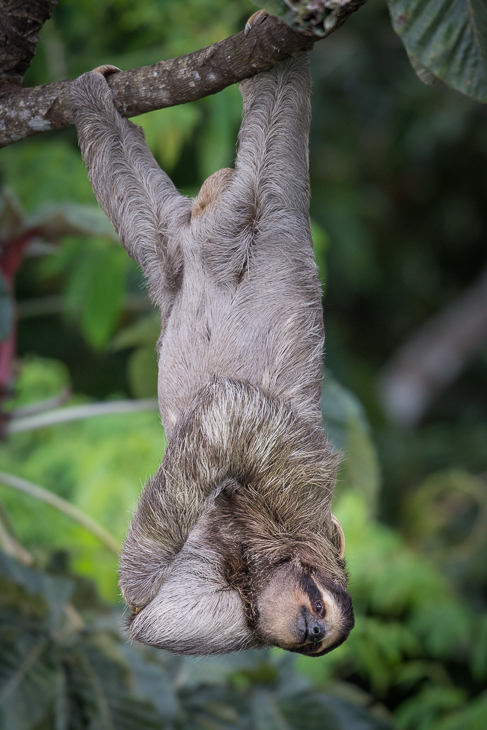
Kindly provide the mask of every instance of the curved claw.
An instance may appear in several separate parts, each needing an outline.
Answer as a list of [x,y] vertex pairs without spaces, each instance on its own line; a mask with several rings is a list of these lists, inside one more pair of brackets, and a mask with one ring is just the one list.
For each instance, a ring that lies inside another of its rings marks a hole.
[[96,73],[101,75],[105,77],[108,75],[121,71],[122,70],[113,65],[106,64],[97,67],[90,72]]
[[265,17],[269,15],[266,10],[260,9],[262,10],[257,11],[247,20],[244,31],[244,35],[247,36],[254,25]]

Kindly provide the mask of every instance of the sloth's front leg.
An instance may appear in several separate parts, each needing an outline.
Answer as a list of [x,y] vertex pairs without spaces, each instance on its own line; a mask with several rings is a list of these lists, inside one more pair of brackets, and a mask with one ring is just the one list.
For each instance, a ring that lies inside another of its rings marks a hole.
[[250,630],[246,621],[243,603],[238,591],[230,587],[224,576],[224,556],[215,540],[212,528],[215,518],[214,510],[210,509],[200,519],[191,532],[183,548],[176,557],[165,580],[152,600],[132,616],[129,627],[130,638],[180,654],[199,655],[220,654],[262,645]]

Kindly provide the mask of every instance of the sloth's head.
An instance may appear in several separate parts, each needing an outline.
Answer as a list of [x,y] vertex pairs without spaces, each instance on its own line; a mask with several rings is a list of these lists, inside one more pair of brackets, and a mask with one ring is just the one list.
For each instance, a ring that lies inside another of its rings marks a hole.
[[[268,645],[316,657],[327,653],[345,641],[354,624],[351,599],[344,587],[331,578],[330,561],[322,560],[323,566],[311,566],[303,547],[301,558],[296,543],[291,546],[293,557],[276,562],[263,560],[257,569],[250,555],[245,560],[236,530],[232,532],[235,545],[233,578],[230,580],[228,558],[232,550],[230,542],[219,543],[215,530],[215,518],[222,524],[226,522],[220,512],[212,517],[208,514],[199,521],[172,565],[172,569],[151,601],[134,612],[130,620],[129,632],[132,639],[182,654],[209,655]],[[344,537],[338,522],[332,517],[337,538],[336,557],[343,566]],[[344,571],[342,585],[347,581]]]
[[180,654],[209,655],[268,645],[312,656],[321,656],[345,641],[354,624],[351,600],[346,590],[347,580],[344,557],[344,533],[329,509],[339,461],[320,428],[299,419],[278,400],[273,400],[252,386],[222,379],[209,385],[200,397],[207,410],[199,403],[176,428],[170,440],[160,472],[146,487],[126,540],[121,565],[121,587],[126,601],[135,609],[129,624],[130,638]]
[[326,576],[310,572],[300,565],[289,563],[275,569],[258,595],[256,609],[255,632],[266,643],[291,651],[317,657],[329,652],[345,641],[354,625],[354,617],[350,595],[342,588],[332,583]]

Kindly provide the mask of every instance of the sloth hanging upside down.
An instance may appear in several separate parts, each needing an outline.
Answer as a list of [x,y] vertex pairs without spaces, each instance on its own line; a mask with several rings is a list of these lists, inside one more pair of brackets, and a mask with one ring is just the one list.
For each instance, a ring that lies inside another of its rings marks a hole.
[[128,253],[144,270],[152,298],[161,311],[162,331],[158,347],[160,412],[168,443],[161,467],[145,486],[130,526],[121,557],[120,587],[132,611],[128,632],[133,639],[181,654],[208,655],[268,645],[320,657],[345,641],[354,623],[343,556],[344,534],[330,511],[338,460],[321,428],[322,347],[324,338],[321,299],[309,224],[308,140],[310,113],[310,83],[307,56],[301,55],[241,83],[243,114],[235,169],[222,169],[205,181],[195,201],[181,196],[146,147],[142,130],[117,114],[105,75],[115,68],[103,67],[80,77],[72,86],[72,104],[81,149],[97,199],[115,227]]

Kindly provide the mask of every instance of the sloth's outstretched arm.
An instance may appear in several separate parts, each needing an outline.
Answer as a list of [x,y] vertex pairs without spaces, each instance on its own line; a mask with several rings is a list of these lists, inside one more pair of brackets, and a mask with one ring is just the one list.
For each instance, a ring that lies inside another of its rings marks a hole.
[[308,144],[310,117],[310,81],[308,56],[305,54],[283,62],[269,71],[255,76],[240,83],[239,87],[243,97],[243,118],[239,135],[239,148],[236,160],[236,179],[247,201],[254,207],[256,221],[261,218],[281,220],[283,210],[302,215],[307,222],[309,203]]
[[190,202],[180,195],[169,178],[159,167],[145,142],[143,130],[120,116],[114,105],[111,91],[101,72],[90,72],[84,74],[72,84],[71,101],[82,154],[98,202],[111,221],[129,255],[141,266],[148,277],[160,289],[161,281],[174,289],[182,264],[181,253],[177,249],[172,233],[176,226],[189,219]]

